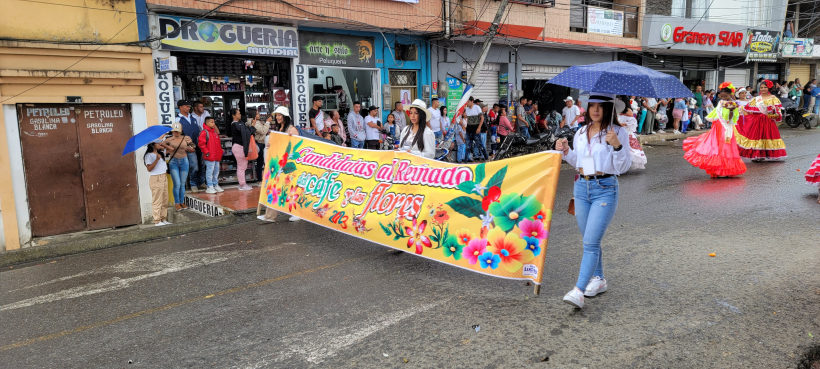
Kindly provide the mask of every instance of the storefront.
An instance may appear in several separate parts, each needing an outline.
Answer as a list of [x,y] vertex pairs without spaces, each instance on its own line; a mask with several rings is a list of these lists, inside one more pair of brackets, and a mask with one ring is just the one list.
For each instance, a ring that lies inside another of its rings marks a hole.
[[753,75],[752,87],[757,89],[757,80],[761,78],[773,81],[778,81],[786,75],[786,64],[778,60],[780,55],[779,52],[780,32],[776,31],[761,29],[749,29],[746,33],[746,38],[748,42],[746,46],[747,60],[752,62],[756,62],[756,75]]
[[[237,183],[236,161],[230,149],[232,144],[229,132],[231,120],[228,110],[235,108],[242,112],[244,120],[249,109],[256,109],[263,120],[281,105],[291,109],[291,79],[294,61],[298,55],[298,36],[295,28],[278,26],[203,20],[187,23],[192,18],[158,15],[156,20],[162,41],[161,50],[153,52],[156,58],[175,57],[177,69],[173,72],[157,74],[157,99],[160,121],[164,124],[171,124],[178,113],[176,101],[182,100],[202,102],[208,115],[213,117],[221,133],[227,137],[222,138],[224,152],[220,168],[219,184]],[[255,170],[247,170],[246,181],[258,181]]]
[[424,99],[429,105],[431,93],[429,78],[429,48],[424,40],[409,36],[328,29],[305,28],[299,30],[299,59],[294,71],[295,109],[300,124],[304,127],[309,127],[308,111],[312,108],[313,96],[320,96],[324,98],[322,110],[327,113],[338,111],[344,123],[356,100],[364,107],[376,106],[381,108],[383,120],[392,111],[395,101],[407,104],[418,98]]
[[793,81],[799,78],[803,84],[808,83],[812,78],[816,78],[816,66],[815,59],[812,59],[815,47],[814,43],[814,39],[808,38],[784,38],[782,44],[781,53],[781,57],[788,59],[788,73],[783,80]]

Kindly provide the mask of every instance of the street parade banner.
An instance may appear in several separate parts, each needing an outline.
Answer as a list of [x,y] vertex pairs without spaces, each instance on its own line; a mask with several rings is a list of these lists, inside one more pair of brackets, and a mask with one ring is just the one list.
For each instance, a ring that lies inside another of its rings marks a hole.
[[291,136],[277,132],[271,134],[263,185],[259,202],[265,206],[294,215],[316,224],[379,244],[480,273],[503,278],[541,282],[561,161],[560,153],[551,151],[477,165],[461,165],[430,160],[403,152],[353,149],[329,144],[298,136]]

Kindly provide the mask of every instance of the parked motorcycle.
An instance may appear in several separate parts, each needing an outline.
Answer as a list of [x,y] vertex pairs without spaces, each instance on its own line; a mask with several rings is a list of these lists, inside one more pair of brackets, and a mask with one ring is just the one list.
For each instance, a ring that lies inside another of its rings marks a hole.
[[807,109],[805,109],[799,106],[799,97],[794,96],[789,99],[783,99],[781,103],[783,107],[782,115],[785,122],[790,128],[796,128],[802,125],[807,129],[811,129],[811,124],[808,118],[810,114]]

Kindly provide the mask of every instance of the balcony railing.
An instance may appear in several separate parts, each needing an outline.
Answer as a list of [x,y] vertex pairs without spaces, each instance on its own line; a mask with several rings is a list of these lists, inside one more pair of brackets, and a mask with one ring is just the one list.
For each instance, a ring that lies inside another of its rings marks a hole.
[[638,32],[638,24],[639,6],[635,6],[615,3],[603,0],[570,0],[570,31],[588,33],[588,9],[591,7],[623,12],[623,37],[633,38],[637,38]]
[[555,0],[509,0],[510,3],[514,3],[532,6],[544,7],[548,7],[550,8],[555,7]]

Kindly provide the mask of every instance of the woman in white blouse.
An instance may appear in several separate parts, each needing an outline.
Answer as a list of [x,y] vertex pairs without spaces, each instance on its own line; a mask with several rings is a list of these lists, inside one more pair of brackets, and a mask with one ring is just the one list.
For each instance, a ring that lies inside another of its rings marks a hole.
[[601,242],[606,230],[616,211],[619,194],[618,176],[630,169],[632,158],[629,148],[629,132],[616,122],[616,111],[623,111],[626,105],[613,94],[591,92],[589,97],[585,120],[588,124],[575,133],[572,150],[564,138],[556,144],[556,150],[562,151],[564,159],[578,170],[580,175],[574,186],[574,202],[576,219],[583,237],[583,245],[584,251],[576,286],[564,296],[564,301],[581,309],[584,305],[584,296],[592,297],[607,290],[602,268]]
[[413,103],[405,106],[409,120],[409,124],[404,129],[401,133],[399,146],[398,150],[408,151],[412,154],[424,157],[430,159],[434,159],[436,147],[435,140],[435,136],[431,129],[427,128],[427,122],[431,119],[432,115],[422,100],[416,98]]

